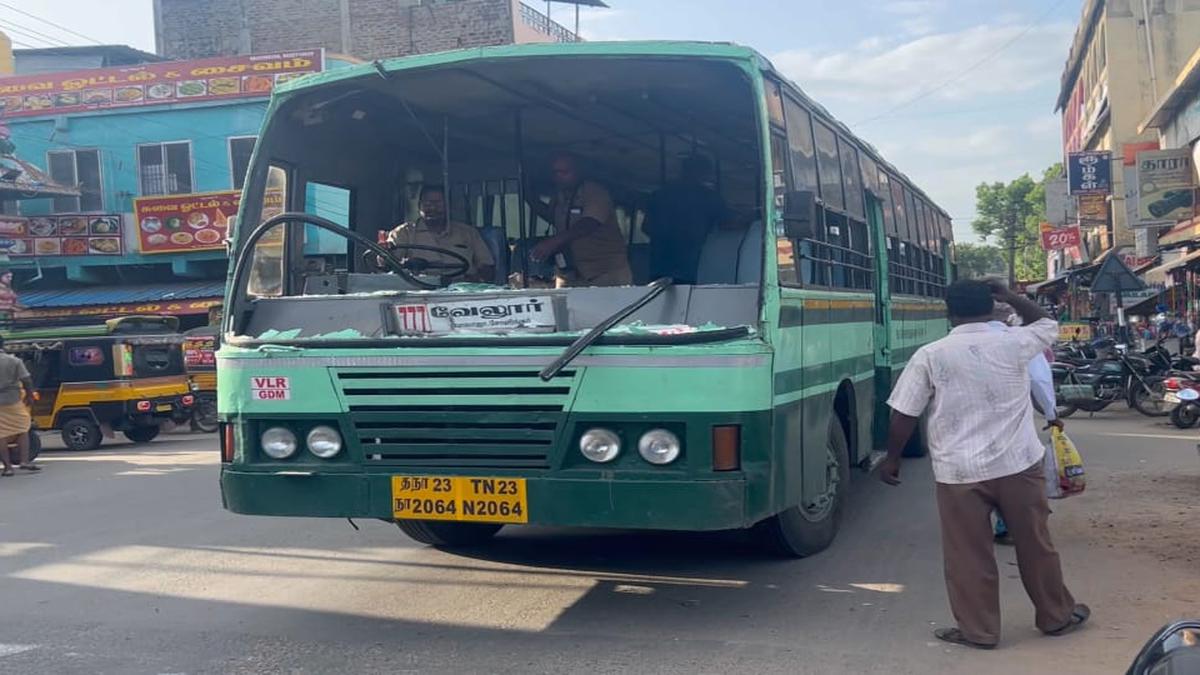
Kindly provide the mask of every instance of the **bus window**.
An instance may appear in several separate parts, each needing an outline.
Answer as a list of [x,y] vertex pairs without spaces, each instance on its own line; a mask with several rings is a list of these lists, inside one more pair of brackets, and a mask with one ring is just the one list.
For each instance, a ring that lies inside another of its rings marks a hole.
[[[796,243],[787,237],[785,231],[777,231],[776,236],[776,262],[778,269],[779,283],[786,286],[799,285],[796,250]],[[777,212],[782,212],[787,183],[787,141],[779,134],[772,134],[771,143],[771,153],[773,172],[774,199],[776,204]]]
[[[274,227],[257,242],[253,255],[247,293],[254,296],[278,296],[283,294],[283,259],[285,226],[281,224]],[[261,223],[283,212],[286,201],[288,177],[287,171],[281,167],[273,165],[269,169],[263,197],[262,209],[258,218],[251,221]]]
[[866,217],[863,197],[863,189],[859,168],[857,148],[839,136],[838,142],[845,192],[846,209],[848,213],[861,219]]
[[833,130],[821,122],[814,122],[814,132],[818,157],[818,165],[821,188],[821,196],[826,206],[841,210],[845,208],[841,171],[841,163],[838,155],[837,138]]
[[[306,272],[331,273],[338,269],[345,269],[347,264],[347,240],[343,237],[312,225],[305,225],[303,247]],[[305,212],[319,216],[345,227],[353,227],[352,218],[352,191],[344,187],[309,181],[305,187]]]
[[790,148],[793,189],[811,191],[816,195],[819,189],[815,151],[810,115],[806,110],[789,98],[786,102],[788,144]]
[[880,172],[878,176],[880,189],[879,194],[882,201],[882,209],[885,234],[890,238],[897,236],[897,227],[894,206],[895,206],[894,189],[894,184],[886,173]]
[[859,154],[860,169],[864,190],[868,192],[878,199],[887,199],[881,188],[879,168],[877,162],[864,152]]
[[766,93],[766,105],[769,117],[771,123],[780,127],[784,127],[784,111],[782,95],[779,83],[768,79],[764,82],[764,86]]

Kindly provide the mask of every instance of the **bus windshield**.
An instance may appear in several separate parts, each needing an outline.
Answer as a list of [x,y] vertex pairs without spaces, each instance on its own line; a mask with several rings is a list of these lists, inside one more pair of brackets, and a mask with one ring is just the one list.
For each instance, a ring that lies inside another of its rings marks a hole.
[[[571,341],[643,296],[650,281],[668,278],[671,287],[606,331],[606,339],[718,339],[757,332],[765,254],[763,211],[767,190],[759,98],[744,65],[732,61],[641,56],[534,55],[521,58],[458,60],[425,67],[376,69],[359,76],[297,88],[277,100],[250,171],[236,239],[247,261],[245,278],[235,281],[227,326],[236,341],[499,337]],[[246,236],[263,222],[286,213],[307,216],[282,219],[248,247]]]

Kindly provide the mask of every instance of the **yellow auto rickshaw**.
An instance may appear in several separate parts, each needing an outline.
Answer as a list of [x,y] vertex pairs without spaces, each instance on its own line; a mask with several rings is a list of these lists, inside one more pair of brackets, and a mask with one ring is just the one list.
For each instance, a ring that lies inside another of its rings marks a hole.
[[218,430],[217,405],[216,351],[219,345],[219,329],[215,326],[205,326],[184,332],[183,350],[185,369],[191,381],[195,397],[195,403],[190,424],[193,431],[212,433]]
[[35,424],[42,430],[60,430],[65,445],[71,450],[92,450],[100,445],[104,437],[118,430],[135,443],[145,443],[155,439],[164,423],[185,423],[191,416],[195,398],[183,365],[182,336],[178,334],[178,318],[160,316],[130,316],[110,320],[99,326],[52,326],[4,330],[6,351],[24,360],[34,382],[35,398],[32,412]]

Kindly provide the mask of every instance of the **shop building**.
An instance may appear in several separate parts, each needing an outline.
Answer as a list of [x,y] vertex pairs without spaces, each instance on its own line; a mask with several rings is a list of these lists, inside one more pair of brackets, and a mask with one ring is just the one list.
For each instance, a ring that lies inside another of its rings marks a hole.
[[[1200,3],[1135,0],[1087,0],[1064,68],[1056,110],[1062,113],[1063,147],[1064,158],[1081,151],[1106,151],[1110,153],[1112,185],[1107,197],[1091,205],[1097,212],[1082,222],[1085,247],[1091,260],[1115,246],[1136,246],[1140,258],[1155,254],[1153,234],[1137,234],[1136,221],[1135,156],[1141,150],[1158,148],[1155,133],[1141,128],[1141,123],[1171,85],[1172,74],[1180,72],[1200,43]],[[1067,269],[1075,263],[1062,254],[1051,265],[1051,269]]]
[[[26,317],[108,316],[133,312],[160,312],[184,317],[185,325],[207,323],[209,308],[220,303],[227,262],[224,236],[240,202],[240,190],[273,87],[289,79],[351,61],[345,58],[327,58],[320,48],[192,61],[162,61],[152,56],[138,64],[65,71],[43,66],[38,73],[0,77],[0,118],[18,157],[41,168],[56,183],[74,188],[75,195],[4,201],[0,222],[0,245],[15,276],[15,286]],[[26,55],[18,50],[15,60],[19,71]]]

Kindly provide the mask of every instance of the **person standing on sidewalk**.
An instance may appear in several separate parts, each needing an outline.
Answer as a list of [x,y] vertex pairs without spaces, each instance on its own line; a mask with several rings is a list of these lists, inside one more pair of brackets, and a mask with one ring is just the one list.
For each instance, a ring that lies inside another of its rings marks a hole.
[[[1001,624],[998,578],[990,513],[999,510],[1014,539],[1021,580],[1035,607],[1035,624],[1047,635],[1060,635],[1076,630],[1090,618],[1090,608],[1076,602],[1064,583],[1060,560],[1050,538],[1042,462],[1045,450],[1034,427],[1028,363],[1056,341],[1058,326],[1038,305],[997,283],[958,281],[946,288],[946,304],[953,329],[948,336],[919,349],[906,366],[887,404],[893,409],[887,442],[887,457],[880,468],[883,482],[899,485],[901,455],[922,414],[927,414],[927,440],[933,465],[948,597],[958,627],[937,629],[934,636],[944,641],[986,650],[999,643]],[[989,327],[996,300],[1013,306],[1025,325],[1000,332]]]
[[[1048,354],[1042,353],[1035,356],[1027,366],[1031,385],[1031,394],[1037,411],[1042,414],[1047,424],[1046,428],[1055,427],[1062,431],[1066,426],[1057,416],[1057,406],[1052,373],[1049,363],[1053,356],[1052,350],[1047,350]],[[996,303],[993,318],[987,325],[994,330],[1007,331],[1015,319],[1020,319],[1013,312],[1013,307],[1003,303]],[[997,512],[994,533],[996,543],[1004,545],[1013,545],[1013,540],[1002,517]]]
[[3,466],[0,476],[13,476],[13,463],[10,455],[9,444],[13,443],[17,444],[19,468],[28,471],[40,471],[40,467],[30,461],[29,433],[32,423],[31,413],[33,385],[32,379],[23,361],[19,358],[3,351],[4,344],[3,337],[0,337],[0,462]]

